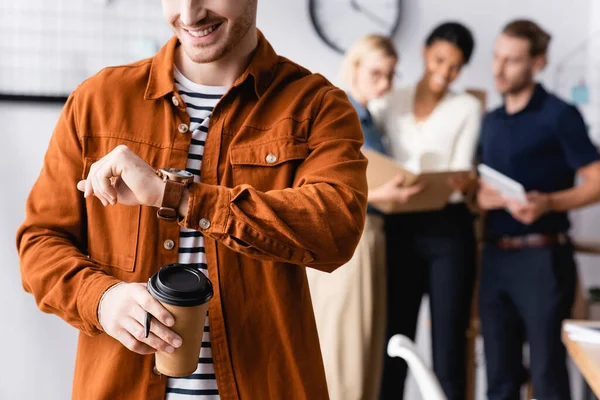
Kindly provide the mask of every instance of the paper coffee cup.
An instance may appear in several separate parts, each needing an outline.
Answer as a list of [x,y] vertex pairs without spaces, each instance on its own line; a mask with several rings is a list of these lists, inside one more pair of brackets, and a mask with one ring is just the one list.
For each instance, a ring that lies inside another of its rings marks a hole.
[[[199,355],[201,346],[206,315],[209,301],[213,296],[212,282],[198,269],[184,264],[170,264],[163,267],[151,277],[148,283],[148,291],[156,299],[173,315],[175,322],[171,329],[177,333],[182,339],[182,345],[172,353],[157,351],[155,355],[156,367],[160,373],[173,377],[182,377],[190,375],[197,369]],[[150,327],[151,315],[147,313],[146,331]]]

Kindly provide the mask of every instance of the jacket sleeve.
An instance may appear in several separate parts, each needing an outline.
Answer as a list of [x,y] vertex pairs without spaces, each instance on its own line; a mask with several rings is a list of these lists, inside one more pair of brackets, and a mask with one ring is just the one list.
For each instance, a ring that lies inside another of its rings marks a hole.
[[325,271],[332,271],[350,259],[361,236],[365,218],[367,198],[366,168],[367,162],[360,150],[363,142],[361,125],[343,90],[327,88],[323,94],[308,136],[309,156],[298,166],[292,188],[262,192],[248,185],[240,185],[233,188],[197,183],[191,185],[187,216],[181,223],[185,227],[202,231],[204,235],[220,241],[231,249],[255,258],[306,265]]
[[82,193],[77,190],[76,185],[83,173],[82,150],[76,127],[75,94],[72,94],[66,103],[50,141],[41,172],[31,191],[26,203],[26,215],[25,220],[18,230],[16,240],[19,254],[23,287],[28,292],[32,293],[39,308],[44,312],[56,314],[74,327],[90,335],[101,333],[101,328],[97,318],[97,309],[101,296],[107,288],[118,282],[116,278],[107,275],[84,254],[87,247],[87,230],[84,198]]

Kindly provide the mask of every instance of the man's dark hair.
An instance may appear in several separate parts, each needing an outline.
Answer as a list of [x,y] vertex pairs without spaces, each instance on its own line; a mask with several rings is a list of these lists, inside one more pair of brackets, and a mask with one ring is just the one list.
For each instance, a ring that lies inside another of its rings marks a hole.
[[549,45],[552,36],[546,32],[537,24],[530,20],[520,19],[511,22],[504,27],[503,34],[513,37],[527,40],[530,44],[530,55],[534,57],[542,55],[546,55]]

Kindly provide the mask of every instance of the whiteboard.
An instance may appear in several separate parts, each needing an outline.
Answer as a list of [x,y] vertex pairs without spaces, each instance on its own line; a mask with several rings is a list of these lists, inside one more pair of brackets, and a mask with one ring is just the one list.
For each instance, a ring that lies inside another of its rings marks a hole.
[[80,83],[106,66],[126,64],[151,56],[168,40],[172,33],[164,20],[160,3],[153,0],[0,0],[0,95],[66,96]]

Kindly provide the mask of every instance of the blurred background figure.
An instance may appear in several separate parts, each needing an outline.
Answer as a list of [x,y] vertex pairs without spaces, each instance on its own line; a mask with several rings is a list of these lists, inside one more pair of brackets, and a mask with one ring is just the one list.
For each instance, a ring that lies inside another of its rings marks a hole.
[[[534,80],[547,64],[547,52],[551,36],[531,20],[516,20],[506,25],[497,39],[494,48],[493,70],[496,89],[503,95],[504,104],[487,115],[482,126],[480,153],[481,162],[520,182],[527,192],[526,204],[505,198],[492,188],[483,184],[478,194],[478,202],[481,208],[488,211],[485,220],[485,245],[483,249],[479,312],[484,340],[488,383],[488,398],[492,400],[518,399],[522,381],[523,337],[529,342],[531,375],[534,398],[567,400],[571,398],[564,346],[561,342],[561,323],[569,315],[574,299],[577,273],[572,244],[568,234],[570,227],[567,211],[598,201],[600,197],[600,156],[588,136],[585,123],[578,110],[547,91]],[[574,187],[575,175],[582,177],[582,183]]]
[[[383,228],[383,215],[369,205],[364,232],[354,256],[347,264],[331,274],[307,270],[331,400],[377,399],[380,379],[382,358],[384,347],[386,278],[385,273],[385,240]],[[355,107],[362,126],[366,148],[387,154],[384,137],[376,128],[367,106],[368,102],[380,97],[390,90],[398,57],[393,44],[386,36],[370,35],[358,41],[347,53],[343,61],[341,77],[350,100]],[[397,178],[370,192],[369,201],[393,200],[402,202],[420,188],[401,188],[402,178]]]
[[[433,363],[435,371],[448,399],[465,399],[465,333],[468,325],[474,281],[476,253],[472,214],[465,203],[466,196],[475,186],[470,174],[480,127],[481,103],[470,95],[451,91],[450,86],[458,77],[464,65],[468,63],[474,48],[474,39],[469,29],[459,23],[449,22],[437,26],[427,37],[423,51],[424,70],[421,79],[414,85],[396,90],[371,106],[377,124],[389,137],[391,154],[397,162],[413,172],[446,171],[460,171],[448,182],[455,191],[446,207],[438,211],[397,214],[388,216],[386,220],[388,289],[388,339],[398,332],[414,340],[421,299],[425,293],[429,293],[432,324]],[[405,361],[385,355],[381,399],[394,400],[403,398],[406,367]]]

